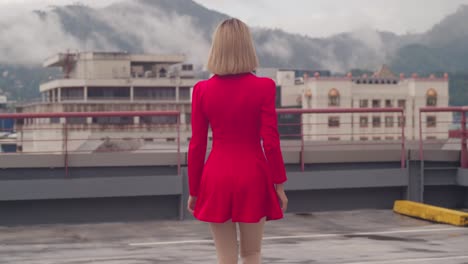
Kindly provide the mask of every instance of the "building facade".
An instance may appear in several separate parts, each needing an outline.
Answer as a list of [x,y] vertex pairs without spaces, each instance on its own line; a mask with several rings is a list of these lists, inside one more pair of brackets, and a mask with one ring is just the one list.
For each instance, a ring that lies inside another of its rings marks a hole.
[[[405,125],[405,138],[414,140],[419,138],[419,108],[429,106],[438,107],[449,106],[449,92],[448,77],[446,73],[441,79],[432,75],[428,77],[421,77],[415,74],[409,77],[395,75],[386,65],[372,75],[365,75],[357,77],[350,74],[344,77],[338,77],[322,76],[318,73],[311,76],[306,75],[301,79],[290,77],[295,76],[294,71],[278,71],[276,80],[279,87],[282,102],[281,107],[286,108],[296,107],[304,109],[323,108],[385,108],[402,107],[405,111],[406,121],[397,113],[353,114],[307,114],[302,117],[304,135],[306,140],[329,141],[347,140],[358,141],[388,141],[401,139],[401,126]],[[453,120],[452,113],[423,114],[423,139],[446,139]]]
[[[142,55],[119,52],[83,52],[58,54],[44,61],[44,67],[60,67],[63,74],[61,78],[49,81],[40,86],[41,102],[24,105],[18,108],[18,112],[41,113],[72,112],[135,111],[181,111],[180,121],[182,125],[181,140],[186,142],[190,136],[191,91],[193,87],[199,80],[195,78],[193,64],[184,64],[185,59],[184,55]],[[64,148],[61,140],[63,136],[62,127],[67,124],[68,138],[84,139],[69,141],[67,147],[68,151],[94,151],[102,147],[103,138],[133,138],[137,136],[141,142],[132,143],[133,148],[137,149],[152,142],[162,142],[173,141],[176,134],[177,117],[160,116],[158,117],[124,117],[70,118],[66,120],[62,118],[26,120],[19,127],[21,131],[22,144],[20,150],[24,152],[33,151],[60,151]],[[132,131],[132,127],[145,127],[158,128],[149,132],[141,132],[150,130]],[[56,143],[47,142],[48,137],[55,139]]]

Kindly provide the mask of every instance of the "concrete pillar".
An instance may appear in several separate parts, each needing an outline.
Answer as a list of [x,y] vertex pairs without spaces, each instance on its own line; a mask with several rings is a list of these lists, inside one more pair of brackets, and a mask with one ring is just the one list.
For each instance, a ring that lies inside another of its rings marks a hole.
[[186,121],[186,116],[187,114],[183,112],[180,114],[180,121],[181,125],[185,125],[187,120]]
[[179,81],[176,87],[176,102],[179,102],[180,100],[180,88],[179,83],[180,83]]
[[56,100],[56,96],[55,89],[53,89],[52,91],[51,89],[52,96],[52,100],[50,101],[55,102]]
[[61,92],[62,88],[58,87],[60,88],[57,88],[57,101],[60,102],[61,102]]
[[84,88],[84,95],[83,99],[86,103],[88,100],[88,88],[86,85]]
[[134,100],[134,88],[132,85],[130,88],[130,101],[133,102]]

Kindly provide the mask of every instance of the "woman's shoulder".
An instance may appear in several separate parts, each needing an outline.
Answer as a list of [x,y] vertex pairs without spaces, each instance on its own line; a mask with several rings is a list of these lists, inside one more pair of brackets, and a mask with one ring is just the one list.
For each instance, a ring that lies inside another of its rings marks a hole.
[[276,85],[275,81],[271,78],[267,77],[263,77],[255,76],[258,80],[260,82],[266,85],[267,86],[275,86],[276,88]]
[[193,87],[194,91],[196,88],[196,90],[200,90],[204,88],[203,87],[207,86],[205,84],[210,80],[199,80]]
[[273,79],[266,77],[258,76],[253,73],[241,73],[243,74],[229,75],[222,76],[216,75],[212,75],[209,79],[200,81],[194,86],[206,86],[206,84],[214,85],[218,84],[222,85],[228,82],[237,82],[241,81],[242,82],[255,83],[256,86],[271,87],[276,87],[276,83]]

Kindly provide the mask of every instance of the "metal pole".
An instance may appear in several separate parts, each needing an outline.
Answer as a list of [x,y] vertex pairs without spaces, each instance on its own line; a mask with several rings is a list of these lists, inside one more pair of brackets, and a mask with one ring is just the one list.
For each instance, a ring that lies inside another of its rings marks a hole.
[[64,160],[65,174],[67,178],[69,175],[69,169],[68,152],[68,127],[67,120],[65,117],[64,132]]
[[424,202],[424,191],[425,187],[424,172],[424,162],[423,141],[422,120],[422,112],[420,108],[419,115],[419,155],[420,161],[419,184],[418,188],[419,192],[419,201],[417,202]]
[[424,157],[423,150],[423,141],[422,124],[422,113],[420,109],[419,114],[419,157],[420,161],[423,161]]
[[301,171],[303,172],[305,171],[304,152],[304,132],[303,119],[304,115],[302,114],[300,114],[301,119],[300,117],[301,138],[301,149],[300,153],[301,167]]
[[468,162],[467,143],[467,139],[466,120],[466,113],[463,109],[462,113],[461,128],[461,153],[461,167],[464,168],[468,168]]
[[179,115],[177,117],[177,148],[178,164],[177,173],[179,177],[181,174],[181,160],[180,135],[181,119],[180,112]]
[[[405,126],[403,123],[401,126],[401,139],[402,137],[401,146],[401,168],[405,168],[406,160],[406,150],[405,141],[406,143],[405,134]],[[405,120],[405,117],[406,119],[403,109],[401,112],[401,120]]]

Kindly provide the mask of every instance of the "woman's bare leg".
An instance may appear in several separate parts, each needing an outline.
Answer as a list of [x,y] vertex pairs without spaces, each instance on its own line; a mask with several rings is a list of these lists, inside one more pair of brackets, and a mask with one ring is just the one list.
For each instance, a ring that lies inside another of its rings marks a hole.
[[240,235],[240,241],[241,255],[243,264],[261,264],[261,250],[263,235],[264,230],[265,218],[263,218],[257,223],[239,223]]
[[238,248],[236,227],[236,223],[230,222],[230,220],[224,223],[210,223],[210,227],[211,231],[215,244],[219,264],[238,264]]

